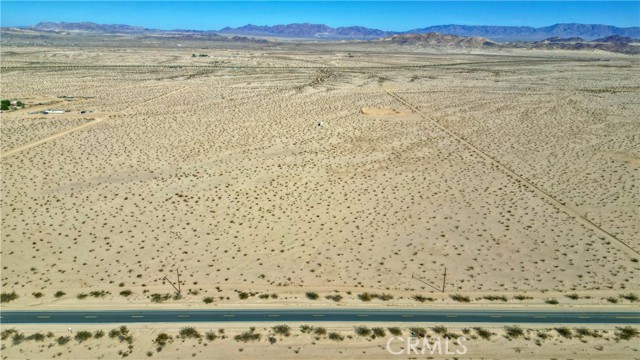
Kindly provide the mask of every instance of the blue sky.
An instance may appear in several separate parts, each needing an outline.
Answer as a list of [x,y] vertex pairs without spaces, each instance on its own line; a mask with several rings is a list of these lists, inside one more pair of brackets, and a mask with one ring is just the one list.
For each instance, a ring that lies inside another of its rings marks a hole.
[[546,26],[558,23],[589,23],[613,25],[625,27],[640,26],[640,1],[611,2],[607,1],[437,1],[336,1],[257,1],[253,2],[209,1],[141,1],[106,1],[11,1],[1,0],[0,5],[2,26],[19,26],[32,25],[41,21],[60,21],[73,22],[88,21],[107,24],[127,24],[162,29],[178,29],[215,30],[228,26],[235,27],[247,24],[270,25],[298,22],[322,23],[332,26],[346,26],[355,25],[381,29],[402,31],[431,25],[452,24],[478,25]]

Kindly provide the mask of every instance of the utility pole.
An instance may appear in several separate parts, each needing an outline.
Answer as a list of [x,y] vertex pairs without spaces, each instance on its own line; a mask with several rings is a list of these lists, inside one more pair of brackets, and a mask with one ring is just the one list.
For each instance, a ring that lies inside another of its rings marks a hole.
[[444,270],[443,285],[442,290],[443,294],[445,292],[446,278],[446,266]]
[[179,276],[179,268],[180,268],[179,266],[176,270],[177,274],[178,284],[178,293],[181,293],[181,286]]

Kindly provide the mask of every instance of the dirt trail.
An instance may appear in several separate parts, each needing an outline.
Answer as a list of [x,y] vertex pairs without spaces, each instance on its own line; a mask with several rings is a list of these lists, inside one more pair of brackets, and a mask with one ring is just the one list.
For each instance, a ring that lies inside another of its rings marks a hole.
[[381,86],[381,89],[389,95],[425,119],[429,121],[453,138],[467,147],[477,154],[497,167],[520,183],[525,185],[557,208],[573,217],[582,224],[602,235],[606,239],[617,242],[622,245],[623,250],[636,255],[640,255],[640,253],[625,242],[619,239],[612,234],[566,205],[555,198],[550,194],[546,192],[537,186],[516,173],[509,168],[475,146],[463,138],[457,135],[440,124],[436,121],[425,114],[412,104],[391,91]]
[[107,117],[102,117],[75,127],[70,128],[49,136],[33,142],[20,146],[2,153],[1,158],[6,158],[20,152],[39,145],[56,139],[61,137],[72,132],[88,127],[92,126],[103,121],[107,119]]

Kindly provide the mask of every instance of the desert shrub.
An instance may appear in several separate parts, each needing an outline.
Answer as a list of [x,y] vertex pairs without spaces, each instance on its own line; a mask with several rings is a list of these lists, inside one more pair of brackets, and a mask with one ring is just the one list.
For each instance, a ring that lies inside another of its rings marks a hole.
[[513,297],[517,300],[523,301],[526,300],[530,300],[534,298],[532,297],[531,297],[524,295],[517,295]]
[[317,300],[319,297],[319,295],[315,292],[306,292],[305,297],[311,300]]
[[14,329],[5,329],[7,330],[2,330],[0,334],[0,338],[3,342],[4,341],[12,335],[18,331]]
[[556,332],[562,336],[568,339],[572,338],[572,330],[566,327],[558,327],[560,328],[555,328]]
[[520,327],[516,326],[505,326],[505,331],[508,338],[516,338],[520,337],[524,335],[524,332]]
[[247,299],[249,296],[249,294],[245,292],[240,292],[239,294],[239,298],[243,300]]
[[437,334],[443,335],[447,333],[447,328],[441,325],[440,326],[436,326],[431,329]]
[[326,299],[331,300],[335,302],[340,302],[342,300],[342,296],[338,294],[334,294],[336,295],[329,295],[325,296]]
[[55,298],[59,298],[65,295],[66,295],[66,293],[62,291],[57,291],[54,295]]
[[485,340],[490,340],[492,335],[492,333],[491,332],[487,330],[482,328],[476,327],[474,329],[477,335],[481,338]]
[[104,337],[105,333],[103,332],[105,331],[99,330],[94,333],[93,337],[97,339]]
[[470,302],[470,298],[466,296],[464,296],[460,294],[453,294],[455,295],[450,295],[450,298],[454,300],[454,301],[463,302]]
[[389,327],[388,329],[391,334],[395,336],[401,336],[402,334],[402,330],[398,327]]
[[120,292],[119,295],[126,297],[130,296],[132,293],[132,291],[130,290],[124,290]]
[[501,296],[489,295],[487,296],[483,296],[483,299],[491,301],[500,301],[507,302],[508,300],[505,296]]
[[17,299],[19,297],[14,291],[10,293],[6,293],[4,292],[0,294],[0,302],[3,303],[9,302]]
[[261,299],[267,299],[269,298],[269,294],[265,294],[267,293],[263,294],[260,294],[258,297]]
[[58,345],[62,346],[68,343],[71,339],[71,337],[67,336],[61,336],[57,338],[56,341],[58,344]]
[[216,339],[217,339],[218,336],[213,332],[210,331],[205,334],[205,336],[208,341],[212,341]]
[[0,110],[6,111],[4,110],[9,110],[11,104],[10,100],[6,99],[2,99],[0,102]]
[[185,327],[180,330],[179,335],[183,338],[194,338],[198,339],[202,337],[201,336],[200,334],[195,328],[191,327]]
[[608,297],[606,300],[611,303],[618,303],[618,299],[614,297]]
[[81,293],[76,296],[77,298],[77,299],[81,300],[86,298],[87,296],[88,298],[88,294],[84,293]]
[[203,300],[203,301],[205,304],[209,304],[213,302],[214,300],[214,298],[212,297],[205,297]]
[[427,331],[426,330],[425,328],[417,327],[411,327],[409,329],[411,336],[423,337],[426,336]]
[[321,327],[315,327],[313,330],[313,332],[314,334],[319,336],[326,335],[327,331],[325,328]]
[[96,297],[96,298],[100,297],[100,298],[104,297],[110,293],[103,290],[99,290],[101,291],[92,291],[89,293],[92,297]]
[[313,329],[314,328],[308,325],[301,325],[300,327],[300,331],[303,333],[310,333]]
[[572,294],[568,294],[564,296],[572,300],[578,300],[580,298],[578,294],[574,293]]
[[165,346],[171,339],[171,337],[165,333],[161,333],[156,337],[157,338],[153,341],[160,346]]
[[45,339],[45,335],[41,333],[34,333],[26,338],[27,340],[44,341]]
[[372,330],[365,326],[359,326],[355,328],[355,333],[360,336],[365,337],[370,336],[372,332],[370,331]]
[[281,335],[286,337],[290,336],[290,327],[287,325],[282,324],[284,325],[279,325],[275,326],[272,328],[275,334]]
[[19,332],[16,332],[13,334],[12,341],[14,345],[18,345],[22,343],[26,338],[24,334]]
[[639,332],[636,328],[629,326],[623,328],[619,327],[616,327],[616,331],[617,330],[615,334],[617,339],[624,340],[629,340],[639,336]]
[[383,328],[377,327],[373,327],[372,330],[373,334],[377,337],[384,337],[386,334],[385,330]]
[[550,304],[555,305],[559,304],[558,300],[554,299],[547,299],[544,301],[546,304]]
[[34,292],[32,295],[37,299],[38,299],[44,296],[45,295],[41,292]]
[[239,342],[243,342],[256,341],[260,340],[261,336],[259,333],[255,333],[253,329],[252,330],[244,332],[241,334],[234,336],[234,339]]
[[579,328],[575,329],[577,336],[582,337],[587,336],[596,337],[600,337],[601,335],[595,330],[591,330],[587,328],[581,327],[583,328]]
[[76,341],[81,342],[85,341],[89,339],[93,336],[91,332],[87,331],[80,331],[76,333],[75,338]]
[[171,298],[171,295],[167,293],[168,294],[164,294],[154,293],[149,296],[152,302],[160,303],[168,300]]
[[368,302],[372,300],[372,298],[370,294],[368,293],[361,293],[363,294],[359,294],[358,297],[361,301],[366,302]]
[[638,302],[639,300],[639,299],[637,295],[632,293],[630,293],[626,294],[620,295],[620,297],[631,302]]
[[344,337],[338,333],[336,332],[332,332],[328,334],[328,338],[331,340],[337,341],[341,341],[344,340]]
[[435,299],[430,297],[425,297],[421,295],[417,295],[413,296],[413,299],[417,301],[422,302],[428,301],[431,302],[435,301]]

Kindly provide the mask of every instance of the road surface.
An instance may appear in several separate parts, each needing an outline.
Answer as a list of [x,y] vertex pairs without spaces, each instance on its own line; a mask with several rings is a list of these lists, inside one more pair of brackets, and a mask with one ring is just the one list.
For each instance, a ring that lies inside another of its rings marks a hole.
[[359,322],[386,322],[467,323],[503,323],[526,324],[530,323],[547,324],[631,324],[640,325],[640,311],[628,312],[543,311],[471,310],[440,309],[420,310],[411,309],[401,310],[349,309],[259,310],[139,310],[117,311],[0,311],[0,324],[80,324],[103,323],[212,322]]

